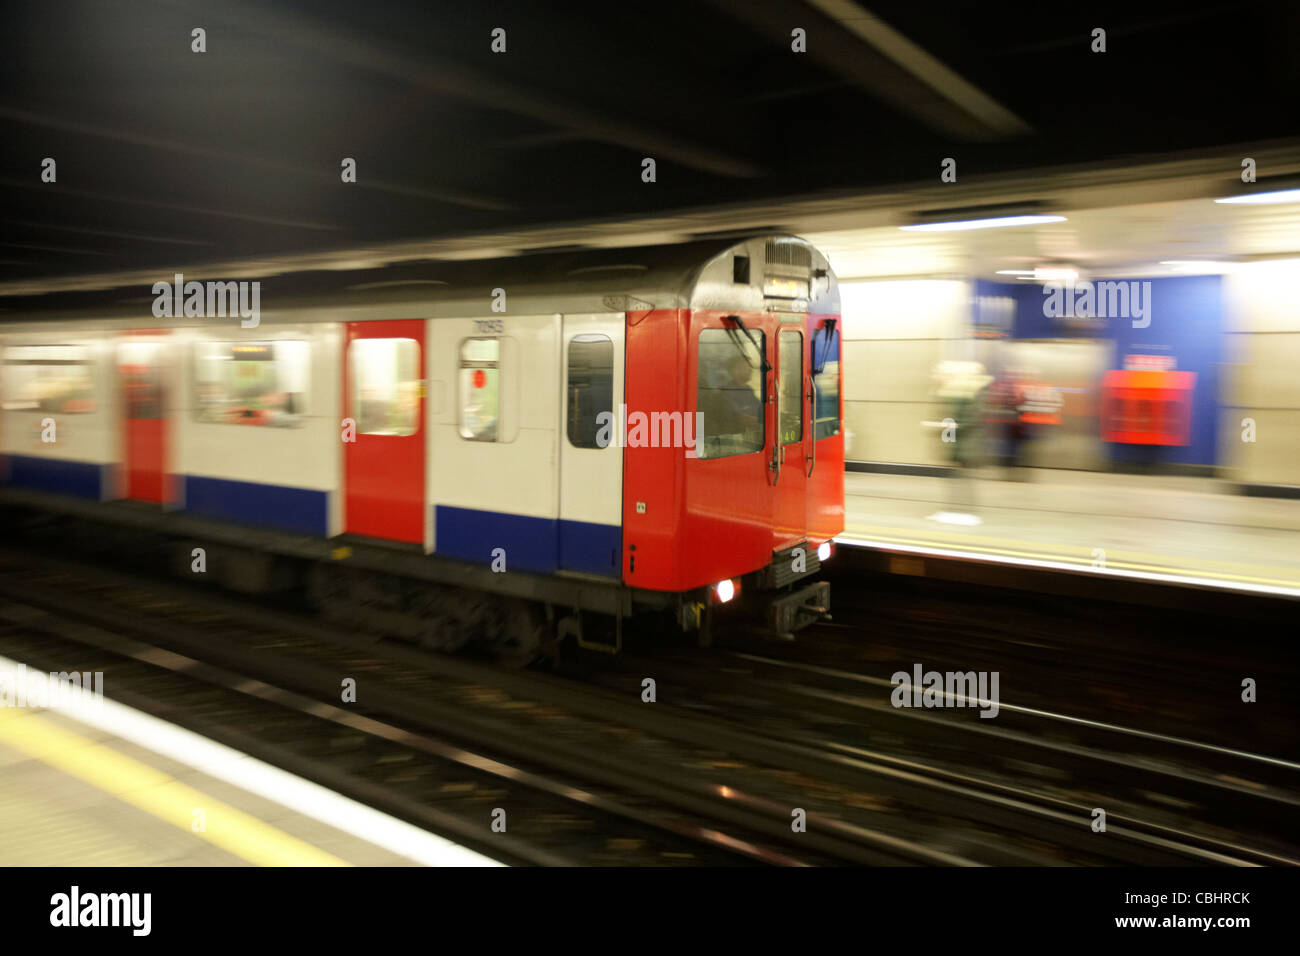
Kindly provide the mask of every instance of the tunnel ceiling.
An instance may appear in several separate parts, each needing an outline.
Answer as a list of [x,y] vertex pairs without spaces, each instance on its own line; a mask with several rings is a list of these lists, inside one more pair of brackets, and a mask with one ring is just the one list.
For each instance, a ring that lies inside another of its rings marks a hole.
[[[1043,3],[950,3],[741,0],[594,4],[518,2],[343,3],[336,0],[70,2],[12,4],[0,45],[1,281],[222,261],[245,256],[342,249],[379,241],[468,235],[552,223],[607,220],[723,202],[748,202],[816,192],[938,180],[941,158],[957,158],[959,180],[1018,169],[1268,142],[1300,134],[1300,4],[1091,4],[1074,11]],[[792,52],[791,30],[806,30],[807,53]],[[355,158],[357,182],[341,182],[340,163]],[[191,30],[206,30],[206,53],[192,52]],[[1091,52],[1096,27],[1106,29],[1106,53]],[[45,157],[56,159],[56,182],[41,181]],[[655,158],[656,182],[642,182],[645,157]],[[495,28],[505,29],[505,53],[490,49]]]

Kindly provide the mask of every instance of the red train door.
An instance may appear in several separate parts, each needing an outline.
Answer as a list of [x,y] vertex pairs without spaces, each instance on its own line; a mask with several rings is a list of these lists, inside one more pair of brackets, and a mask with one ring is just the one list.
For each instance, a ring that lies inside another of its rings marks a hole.
[[425,542],[425,322],[421,319],[347,323],[344,369],[344,419],[351,422],[344,427],[344,528],[348,533],[409,543]]
[[[761,567],[771,559],[774,507],[772,457],[775,400],[772,390],[775,322],[769,313],[756,312],[740,315],[694,309],[690,314],[695,361],[687,367],[686,380],[694,385],[696,410],[704,419],[694,457],[685,457],[686,535],[665,545],[678,563],[677,572],[681,579],[716,581],[731,574],[737,566]],[[668,460],[670,452],[647,456],[632,446],[630,434],[625,480],[643,473],[643,461]],[[639,363],[629,359],[632,387],[628,393],[629,405],[651,391],[635,378],[650,362]],[[629,356],[644,355],[646,359],[667,360],[673,353],[670,339],[655,350],[635,353],[629,344]],[[673,473],[665,467],[657,484],[671,486]],[[670,409],[672,396],[661,390],[659,399]],[[664,383],[672,379],[661,373]]]
[[128,499],[156,503],[165,501],[166,449],[166,421],[164,412],[165,350],[167,339],[165,329],[127,332],[128,338],[118,345],[118,368],[123,391],[125,494]]
[[778,551],[803,541],[807,535],[807,450],[810,439],[805,400],[808,362],[802,315],[780,315],[770,359],[775,377],[774,388],[776,399],[770,426],[773,439],[768,453],[772,459],[768,477],[774,484],[773,550]]

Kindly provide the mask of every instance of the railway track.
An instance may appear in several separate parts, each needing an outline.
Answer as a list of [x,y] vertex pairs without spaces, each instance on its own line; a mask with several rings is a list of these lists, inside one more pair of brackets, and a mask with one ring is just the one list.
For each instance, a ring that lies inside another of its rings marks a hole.
[[[972,862],[924,842],[809,813],[809,832],[793,832],[789,808],[751,768],[739,767],[720,754],[605,719],[601,705],[584,714],[563,705],[575,692],[552,681],[549,694],[502,691],[497,678],[536,679],[470,661],[447,660],[232,600],[148,584],[117,574],[6,551],[0,576],[0,653],[38,668],[104,670],[116,699],[187,727],[507,861],[546,864],[755,864],[802,865]],[[510,839],[488,834],[488,804],[513,806]],[[358,681],[358,705],[346,707],[337,703],[340,674]]]
[[[277,685],[59,617],[33,605],[0,601],[0,648],[36,669],[73,667],[113,673],[114,700],[167,719],[471,847],[491,857],[512,864],[562,865],[643,862],[734,864],[740,862],[799,864],[801,860],[685,824],[520,766],[477,753],[430,734],[415,732],[295,693]],[[488,837],[488,809],[509,807],[508,831]],[[536,831],[544,823],[547,832],[540,838]]]
[[[1107,838],[1171,854],[1171,862],[1241,865],[1300,865],[1300,763],[1288,759],[1002,701],[997,720],[979,719],[974,700],[959,701],[963,708],[918,709],[893,707],[889,666],[873,675],[741,650],[714,652],[666,652],[631,660],[587,659],[578,676],[584,681],[627,691],[640,674],[654,674],[666,699],[694,712],[760,729],[768,738],[820,749],[828,759],[851,759],[866,774],[900,775],[941,792],[963,795],[973,803],[1018,807],[1025,824],[1056,819],[1093,836],[1087,825],[1098,807],[1107,813]],[[1076,832],[1068,844],[1080,845]]]
[[[1295,729],[1297,714],[1284,690],[1300,682],[1300,660],[1292,653],[1290,617],[1246,623],[1223,613],[1077,601],[914,578],[881,578],[878,574],[838,579],[835,622],[811,629],[796,649],[799,661],[858,671],[908,669],[917,661],[939,670],[998,670],[1016,682],[1015,695],[1020,704],[1048,711],[1060,708],[1063,697],[1071,714],[1103,722],[1118,722],[1174,737],[1187,737],[1192,725],[1199,740],[1239,750],[1256,749],[1260,740],[1290,747],[1291,755],[1300,755]],[[1274,691],[1243,707],[1241,679],[1250,676]],[[775,648],[770,656],[792,656]]]
[[[336,631],[315,621],[182,586],[164,585],[20,552],[0,553],[0,595],[52,616],[45,631],[67,632],[68,619],[98,630],[97,641],[135,639],[137,654],[178,654],[186,674],[213,667],[243,685],[309,710],[336,699],[340,673],[364,674],[363,707],[332,707],[334,726],[384,739],[428,738],[416,748],[433,757],[460,756],[497,780],[526,781],[530,772],[551,801],[576,797],[587,814],[577,830],[609,834],[640,826],[638,835],[609,837],[607,844],[637,851],[573,856],[567,833],[555,832],[552,849],[512,854],[522,862],[742,862],[789,864],[993,863],[1286,864],[1297,860],[1290,842],[1243,836],[1231,827],[1188,827],[1186,811],[1209,789],[1254,810],[1263,803],[1293,813],[1295,796],[1278,785],[1261,794],[1256,781],[1174,773],[1169,766],[1142,766],[1136,786],[1132,756],[975,720],[965,728],[930,712],[900,712],[862,694],[862,675],[754,655],[728,654],[726,668],[691,661],[619,659],[605,674],[605,692],[545,674],[507,671],[471,660],[438,656],[381,637]],[[1060,778],[1063,773],[1090,780],[1102,764],[1128,780],[1128,792],[1098,801]],[[638,673],[657,676],[659,702],[641,703]],[[1107,807],[1108,827],[1104,835],[1092,832],[1090,810]],[[807,832],[792,833],[789,816],[797,808],[807,812]],[[829,730],[872,727],[873,740]],[[1164,798],[1163,808],[1131,799],[1133,793]],[[646,830],[673,837],[656,852]],[[80,590],[74,610],[65,597],[69,586]],[[369,802],[387,800],[381,786]]]

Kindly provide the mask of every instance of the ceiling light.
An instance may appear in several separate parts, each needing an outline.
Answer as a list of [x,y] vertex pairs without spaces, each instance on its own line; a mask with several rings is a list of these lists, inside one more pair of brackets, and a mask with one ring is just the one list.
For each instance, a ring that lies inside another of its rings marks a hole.
[[1187,272],[1194,272],[1202,274],[1217,273],[1228,271],[1235,264],[1230,262],[1207,260],[1162,260],[1159,265],[1169,266],[1178,271]]
[[904,231],[946,232],[1008,227],[1067,221],[1066,217],[1054,215],[1038,215],[1019,215],[907,225],[898,227]]
[[1300,202],[1300,188],[1295,188],[1256,193],[1249,193],[1215,199],[1214,203],[1225,204],[1270,204]]

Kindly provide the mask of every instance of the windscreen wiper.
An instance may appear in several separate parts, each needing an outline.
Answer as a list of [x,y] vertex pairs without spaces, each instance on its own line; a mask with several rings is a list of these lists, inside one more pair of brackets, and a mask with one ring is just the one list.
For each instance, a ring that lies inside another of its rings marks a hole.
[[[755,339],[752,333],[745,325],[739,316],[733,315],[726,317],[735,323],[744,333],[759,355],[763,374],[767,373],[771,368],[763,349]],[[749,357],[744,351],[734,330],[728,329],[731,338],[748,362]]]
[[821,329],[823,346],[820,365],[816,365],[817,350],[814,343],[813,353],[814,365],[811,373],[815,376],[820,376],[823,372],[830,355],[830,345],[834,344],[835,331],[837,323],[837,319],[826,319]]

